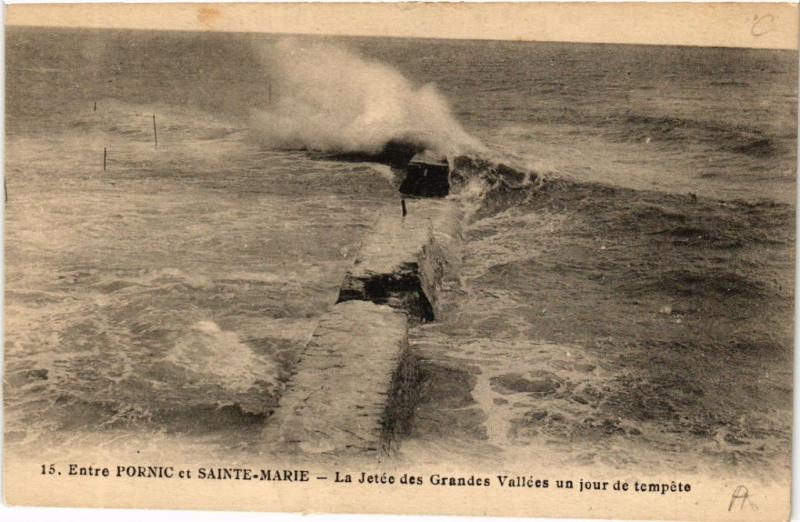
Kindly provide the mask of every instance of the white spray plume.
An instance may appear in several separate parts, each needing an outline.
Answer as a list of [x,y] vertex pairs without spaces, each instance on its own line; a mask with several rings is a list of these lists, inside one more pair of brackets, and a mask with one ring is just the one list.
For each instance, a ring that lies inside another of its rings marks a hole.
[[260,140],[271,147],[350,152],[378,153],[389,140],[408,142],[447,154],[483,150],[482,145],[465,131],[452,115],[446,101],[431,84],[416,86],[393,67],[362,56],[339,45],[288,38],[279,41],[265,49],[263,55],[272,76],[272,103],[254,114],[254,125]]

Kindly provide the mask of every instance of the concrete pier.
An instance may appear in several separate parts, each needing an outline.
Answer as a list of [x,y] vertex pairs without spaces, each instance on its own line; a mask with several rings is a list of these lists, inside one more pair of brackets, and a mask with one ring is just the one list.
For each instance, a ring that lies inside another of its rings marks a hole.
[[393,442],[407,432],[416,400],[418,378],[416,360],[408,347],[408,326],[417,322],[434,320],[437,311],[438,295],[448,275],[455,272],[459,256],[461,210],[456,202],[444,200],[409,200],[408,213],[404,218],[398,208],[396,213],[386,212],[365,239],[353,266],[345,276],[337,302],[322,318],[311,340],[298,361],[297,370],[280,400],[278,408],[271,418],[267,436],[289,453],[318,454],[380,454],[392,448]]
[[409,395],[407,390],[416,379],[414,366],[408,356],[407,315],[390,307],[362,301],[351,301],[335,305],[323,318],[299,361],[298,370],[280,401],[280,406],[271,421],[275,423],[279,440],[287,449],[309,454],[383,451],[389,448],[397,430],[402,428],[404,415],[410,415]]
[[461,213],[457,204],[451,201],[426,199],[408,201],[408,213],[404,218],[400,213],[383,215],[365,240],[352,268],[345,276],[337,302],[353,300],[365,300],[388,305],[406,311],[412,321],[425,322],[435,320],[436,306],[446,265],[456,262],[458,256],[455,251],[460,243],[460,225]]
[[417,154],[411,158],[406,168],[406,176],[399,188],[400,193],[429,198],[441,198],[447,196],[450,191],[450,167],[447,158],[443,156],[430,151],[426,151]]

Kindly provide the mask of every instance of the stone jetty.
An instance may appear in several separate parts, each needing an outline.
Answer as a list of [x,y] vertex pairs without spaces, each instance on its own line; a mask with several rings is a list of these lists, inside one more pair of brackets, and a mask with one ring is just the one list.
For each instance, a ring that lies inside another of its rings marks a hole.
[[407,214],[401,214],[399,204],[395,212],[385,212],[365,238],[352,267],[344,277],[336,304],[322,317],[316,330],[302,354],[292,377],[269,424],[268,436],[287,451],[308,454],[384,454],[408,430],[415,402],[418,379],[415,359],[408,346],[408,325],[436,320],[439,293],[448,275],[457,269],[461,239],[461,212],[458,202],[446,199],[420,198],[407,201]]

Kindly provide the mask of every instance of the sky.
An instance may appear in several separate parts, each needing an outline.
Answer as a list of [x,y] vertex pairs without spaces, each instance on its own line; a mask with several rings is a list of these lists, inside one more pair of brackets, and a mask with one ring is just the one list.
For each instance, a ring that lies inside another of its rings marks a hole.
[[6,24],[71,27],[95,27],[164,30],[196,30],[377,36],[626,43],[797,49],[798,5],[790,3],[682,3],[589,3],[393,4],[239,4],[60,4],[32,5],[14,4],[6,7]]

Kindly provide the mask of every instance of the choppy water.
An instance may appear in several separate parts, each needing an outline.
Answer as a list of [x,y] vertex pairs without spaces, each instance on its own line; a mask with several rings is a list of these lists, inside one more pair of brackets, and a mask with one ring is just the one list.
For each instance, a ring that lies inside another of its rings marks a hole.
[[[415,85],[433,82],[466,132],[484,143],[488,156],[544,174],[548,181],[523,189],[485,193],[468,225],[461,285],[447,296],[448,310],[441,320],[413,331],[413,343],[425,360],[422,402],[406,451],[408,458],[497,455],[548,447],[571,463],[671,462],[675,467],[770,463],[787,468],[790,437],[797,54],[782,51],[363,38],[326,40],[395,67]],[[99,428],[123,440],[163,432],[201,439],[210,451],[252,445],[317,318],[331,303],[358,242],[379,211],[396,205],[396,193],[379,166],[321,160],[266,144],[250,112],[278,104],[280,81],[261,56],[273,37],[182,33],[9,29],[7,44],[7,175],[10,200],[6,209],[6,441],[36,448],[42,439],[79,442]],[[158,115],[159,145],[153,147],[152,114]],[[103,147],[108,150],[107,171],[102,168]]]

